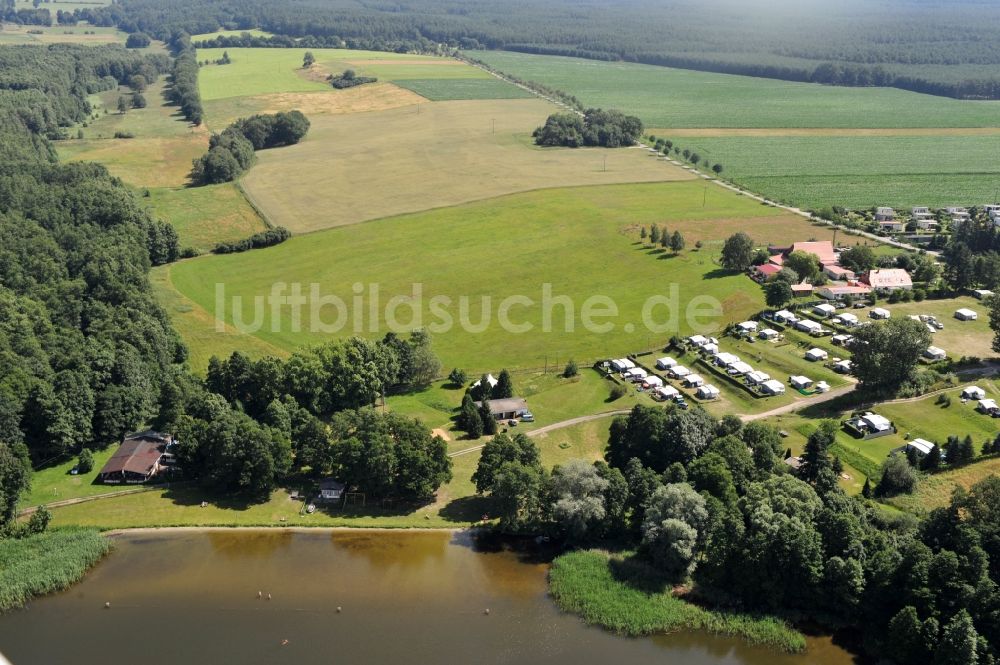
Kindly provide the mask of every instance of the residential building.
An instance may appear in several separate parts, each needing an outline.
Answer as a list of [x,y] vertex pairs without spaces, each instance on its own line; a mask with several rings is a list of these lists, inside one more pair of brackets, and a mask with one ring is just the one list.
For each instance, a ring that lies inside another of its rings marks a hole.
[[[491,413],[497,421],[504,420],[516,419],[522,412],[527,411],[527,406],[526,399],[515,397],[513,398],[488,400],[487,405]],[[482,403],[477,401],[475,405],[481,409]]]
[[880,222],[887,222],[895,220],[895,211],[890,207],[877,207],[875,211],[875,221]]
[[891,290],[899,289],[910,290],[914,287],[910,276],[906,270],[898,268],[885,268],[883,269],[873,269],[869,271],[862,277],[862,281],[874,289]]
[[168,448],[172,446],[174,441],[172,436],[148,430],[126,435],[118,449],[97,474],[97,481],[106,484],[139,484],[147,482],[158,474],[167,464],[165,458],[168,454]]

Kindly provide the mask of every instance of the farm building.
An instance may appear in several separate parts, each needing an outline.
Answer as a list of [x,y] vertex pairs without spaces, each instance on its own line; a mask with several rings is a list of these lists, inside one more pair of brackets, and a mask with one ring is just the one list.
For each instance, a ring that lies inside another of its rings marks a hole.
[[942,349],[938,347],[934,346],[930,346],[924,351],[923,356],[929,360],[938,361],[946,359],[946,352]]
[[986,289],[976,289],[972,291],[972,295],[976,298],[981,300],[994,295],[993,291]]
[[801,390],[809,388],[813,383],[813,381],[807,377],[799,375],[794,375],[789,377],[789,382],[792,387]]
[[718,399],[720,391],[717,387],[707,384],[699,387],[695,394],[699,399],[708,400]]
[[760,371],[754,371],[745,375],[745,380],[748,385],[759,385],[771,379],[770,375]]
[[98,481],[105,484],[141,484],[156,476],[161,470],[168,447],[173,444],[173,437],[149,430],[126,435],[118,449],[97,475]]
[[824,286],[818,288],[816,292],[818,296],[828,300],[838,300],[847,296],[857,297],[866,296],[871,292],[871,288],[862,284],[855,283],[851,284],[831,284]]
[[906,443],[905,449],[913,449],[921,457],[928,455],[932,450],[934,448],[935,444],[924,439],[917,438]]
[[869,311],[869,317],[876,320],[883,320],[891,318],[891,312],[884,308],[876,307]]
[[974,311],[970,309],[966,308],[961,308],[955,311],[954,316],[956,319],[964,321],[974,321],[978,319],[978,314]]
[[814,347],[806,352],[805,358],[810,361],[820,361],[828,359],[828,352],[824,350],[817,347]]
[[760,389],[763,394],[770,395],[780,395],[785,393],[785,386],[777,380],[771,379],[760,384]]
[[749,364],[739,361],[729,365],[727,371],[728,374],[735,376],[745,375],[753,371],[753,369]]
[[319,481],[319,487],[320,493],[318,498],[322,501],[337,501],[342,499],[346,488],[344,484],[332,478],[326,478]]
[[700,375],[696,374],[689,374],[684,378],[682,382],[686,387],[693,388],[699,387],[705,384],[704,379]]
[[676,379],[682,378],[691,374],[691,370],[683,366],[679,365],[675,365],[675,366],[669,369],[668,372],[670,376]]
[[814,335],[821,334],[823,330],[822,325],[815,321],[805,319],[798,321],[795,325],[796,329]]
[[846,429],[859,438],[869,439],[891,434],[896,431],[891,421],[880,415],[870,412],[866,412],[862,414],[849,419],[844,424]]
[[677,364],[677,360],[671,357],[664,357],[658,359],[655,364],[657,369],[664,370],[669,369]]
[[660,387],[655,390],[655,395],[661,399],[666,400],[672,400],[680,394],[676,388],[668,385]]
[[778,331],[768,328],[763,329],[759,333],[760,340],[761,339],[768,341],[776,339],[779,337]]
[[836,311],[836,307],[827,303],[823,303],[813,307],[812,310],[816,316],[825,317],[833,315]]
[[998,405],[994,399],[980,399],[977,403],[976,410],[982,413],[992,415],[998,412]]
[[831,241],[811,241],[807,242],[798,242],[793,244],[788,253],[799,251],[815,255],[819,260],[822,265],[835,264],[838,260],[836,252]]
[[[518,418],[522,412],[527,411],[527,404],[525,399],[516,397],[514,398],[487,400],[487,405],[494,418],[498,420],[508,420]],[[476,407],[481,407],[482,402],[475,402]]]
[[871,269],[862,279],[862,281],[875,289],[893,290],[898,289],[910,290],[914,286],[910,277],[907,271],[899,268],[891,268],[887,269]]

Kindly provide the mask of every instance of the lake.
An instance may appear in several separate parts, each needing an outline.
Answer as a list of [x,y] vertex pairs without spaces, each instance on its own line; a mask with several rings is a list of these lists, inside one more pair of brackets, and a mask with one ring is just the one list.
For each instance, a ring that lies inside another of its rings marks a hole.
[[367,531],[276,531],[213,530],[136,532],[115,536],[117,548],[80,583],[65,592],[41,598],[26,608],[0,617],[0,651],[15,665],[93,665],[183,663],[201,665],[293,663],[297,665],[348,663],[352,665],[508,664],[603,665],[617,662],[704,665],[849,665],[851,656],[824,638],[810,638],[808,655],[790,656],[745,646],[740,641],[697,633],[634,639],[621,638],[561,613],[546,596],[546,565],[504,548],[481,547],[468,533]]

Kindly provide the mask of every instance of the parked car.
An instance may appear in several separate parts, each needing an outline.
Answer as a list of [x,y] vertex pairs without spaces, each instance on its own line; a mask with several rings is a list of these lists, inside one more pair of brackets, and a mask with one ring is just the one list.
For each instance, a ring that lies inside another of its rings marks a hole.
[[508,426],[512,427],[516,427],[518,424],[518,420],[514,419],[512,419],[507,422]]
[[534,422],[534,418],[533,414],[529,411],[523,411],[520,415],[521,422]]

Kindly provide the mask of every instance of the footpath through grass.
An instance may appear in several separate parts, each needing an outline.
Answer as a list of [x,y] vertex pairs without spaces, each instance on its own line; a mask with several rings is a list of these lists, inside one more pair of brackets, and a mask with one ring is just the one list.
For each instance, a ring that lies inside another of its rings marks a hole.
[[112,548],[112,542],[95,529],[55,529],[41,534],[19,539],[0,539],[0,612],[23,606],[36,596],[65,589],[77,581]]
[[804,636],[783,621],[772,617],[758,616],[705,609],[672,595],[670,586],[664,586],[655,571],[644,564],[598,551],[578,551],[562,555],[553,562],[549,575],[550,594],[562,610],[581,616],[587,623],[604,627],[624,635],[637,636],[688,630],[699,630],[722,635],[741,637],[751,643],[791,653],[803,652],[806,645]]

